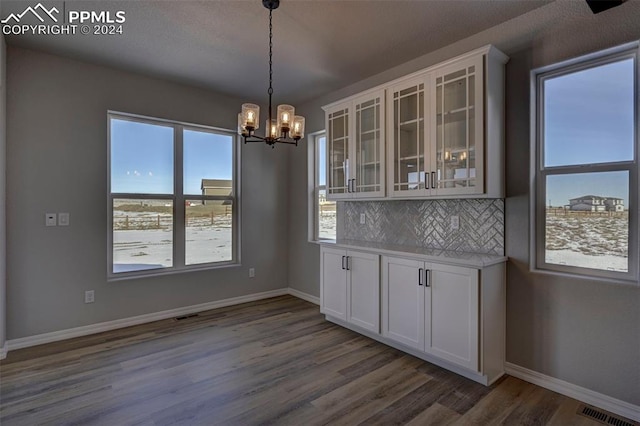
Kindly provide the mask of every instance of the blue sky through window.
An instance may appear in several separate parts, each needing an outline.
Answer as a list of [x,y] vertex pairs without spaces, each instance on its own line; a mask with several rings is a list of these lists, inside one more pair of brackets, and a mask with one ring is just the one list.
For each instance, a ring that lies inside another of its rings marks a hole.
[[[111,192],[119,193],[172,194],[174,165],[173,127],[117,119],[111,119]],[[183,136],[184,160],[184,194],[201,195],[201,179],[232,179],[233,155],[233,136],[193,130],[184,130]]]
[[[634,160],[634,62],[631,58],[549,79],[544,82],[544,167],[601,163]],[[628,173],[612,173],[571,174],[564,177],[555,176],[547,181],[547,205],[560,206],[568,204],[570,199],[584,195],[596,195],[623,198],[628,209]]]
[[184,158],[184,194],[201,194],[201,183],[202,179],[217,179],[232,180],[233,152],[233,137],[230,135],[225,135],[199,131],[185,130],[183,138],[184,150],[183,154]]
[[111,192],[116,193],[128,193],[173,194],[173,129],[169,127],[130,121],[117,119],[111,119]]

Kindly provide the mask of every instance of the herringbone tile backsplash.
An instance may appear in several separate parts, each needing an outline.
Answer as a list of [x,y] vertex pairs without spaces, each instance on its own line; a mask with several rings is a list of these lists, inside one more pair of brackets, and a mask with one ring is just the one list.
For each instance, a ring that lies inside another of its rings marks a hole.
[[[337,238],[360,241],[375,242],[457,251],[504,255],[504,199],[458,199],[453,200],[387,201],[377,201],[339,202],[337,208]],[[459,230],[451,230],[451,218],[454,214],[459,216]],[[365,224],[360,224],[360,213],[365,213]]]

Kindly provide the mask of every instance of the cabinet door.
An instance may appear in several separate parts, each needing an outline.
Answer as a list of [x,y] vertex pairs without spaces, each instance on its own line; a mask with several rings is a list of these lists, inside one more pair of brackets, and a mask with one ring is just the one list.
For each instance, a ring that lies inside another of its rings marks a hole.
[[384,336],[403,344],[423,351],[424,345],[424,286],[419,284],[421,270],[424,266],[423,262],[419,261],[388,257],[384,256],[382,265],[383,277],[382,330]]
[[376,333],[380,333],[380,280],[379,255],[349,251],[347,253],[347,265],[349,277],[348,281],[347,292],[348,314],[347,321],[366,329]]
[[346,254],[346,250],[339,250],[323,247],[321,250],[321,312],[328,315],[344,320],[347,320],[347,285]]
[[354,198],[384,197],[384,158],[385,154],[384,145],[385,138],[384,125],[384,90],[353,100],[353,124],[354,154],[351,166],[353,182],[352,187],[355,192]]
[[406,197],[414,196],[418,197],[428,195],[428,186],[425,181],[425,167],[428,160],[425,145],[425,126],[427,90],[427,75],[403,82],[390,87],[388,91],[387,102],[388,130],[388,185],[389,195]]
[[433,71],[432,77],[435,90],[432,94],[432,114],[431,136],[434,146],[435,173],[431,176],[436,178],[435,192],[439,195],[469,194],[482,193],[484,184],[483,169],[484,160],[483,153],[484,141],[483,56],[478,57],[456,63]]
[[350,128],[349,123],[350,118],[349,111],[349,104],[339,105],[326,111],[327,149],[327,199],[338,199],[351,197],[350,179],[349,172],[349,132]]
[[427,264],[427,285],[425,289],[425,351],[444,359],[475,371],[479,371],[479,293],[478,270],[469,268],[435,264]]

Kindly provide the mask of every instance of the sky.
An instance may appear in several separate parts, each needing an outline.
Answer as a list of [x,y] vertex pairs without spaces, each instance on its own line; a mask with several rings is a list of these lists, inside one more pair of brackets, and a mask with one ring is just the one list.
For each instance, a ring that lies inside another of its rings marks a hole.
[[318,176],[318,185],[326,185],[326,156],[327,152],[326,147],[326,137],[322,136],[317,139],[319,146],[318,145],[317,150],[319,156],[318,167],[319,165]]
[[[173,143],[174,131],[172,127],[115,119],[111,119],[111,192],[119,193],[173,194]],[[184,194],[201,195],[201,179],[232,179],[232,158],[233,136],[217,134],[193,130],[184,130],[183,142],[184,170]]]
[[[634,60],[629,59],[546,80],[544,88],[544,112],[545,116],[544,143],[544,163],[545,167],[633,160],[634,150]],[[546,205],[561,206],[569,203],[569,199],[585,195],[611,196],[624,199],[628,208],[628,176],[626,172],[578,174],[559,176],[550,176],[547,182],[547,196]]]

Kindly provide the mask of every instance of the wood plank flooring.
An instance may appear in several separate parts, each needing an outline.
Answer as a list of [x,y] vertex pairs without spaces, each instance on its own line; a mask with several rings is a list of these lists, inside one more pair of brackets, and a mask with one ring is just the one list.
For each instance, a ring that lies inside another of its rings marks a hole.
[[0,364],[0,422],[3,426],[18,425],[267,425],[400,425],[600,425],[595,421],[576,415],[577,401],[511,377],[504,378],[491,387],[486,387],[326,321],[314,305],[289,295],[235,306],[208,311],[182,321],[166,320],[11,352]]

